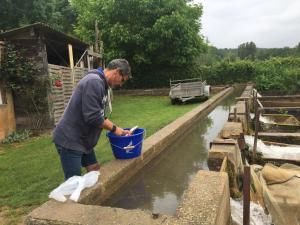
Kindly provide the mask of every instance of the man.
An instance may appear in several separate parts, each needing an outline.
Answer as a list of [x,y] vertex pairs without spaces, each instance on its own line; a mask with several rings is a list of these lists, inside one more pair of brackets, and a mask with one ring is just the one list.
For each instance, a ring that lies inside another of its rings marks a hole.
[[106,70],[99,69],[90,71],[85,77],[81,79],[73,93],[62,117],[56,127],[53,133],[53,140],[59,153],[62,166],[64,173],[66,179],[75,175],[81,176],[81,167],[85,167],[88,172],[90,171],[99,170],[100,167],[95,155],[94,148],[97,143],[103,128],[112,132],[119,136],[129,134],[129,131],[116,126],[110,120],[105,117],[105,109],[107,102],[108,88],[113,87],[122,86],[124,82],[131,78],[131,69],[129,63],[124,59],[114,59],[108,64]]

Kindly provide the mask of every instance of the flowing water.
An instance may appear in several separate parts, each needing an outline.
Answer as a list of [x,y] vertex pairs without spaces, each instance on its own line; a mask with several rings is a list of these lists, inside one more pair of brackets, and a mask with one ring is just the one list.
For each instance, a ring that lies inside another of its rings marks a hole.
[[238,88],[228,97],[224,100],[209,114],[201,119],[191,128],[191,132],[188,133],[173,144],[158,157],[151,162],[136,175],[119,191],[114,194],[104,205],[109,206],[128,209],[140,209],[149,210],[155,213],[159,213],[173,215],[182,197],[183,193],[199,169],[208,170],[207,159],[209,144],[217,135],[228,119],[229,107],[235,104],[235,98],[241,95],[243,88]]

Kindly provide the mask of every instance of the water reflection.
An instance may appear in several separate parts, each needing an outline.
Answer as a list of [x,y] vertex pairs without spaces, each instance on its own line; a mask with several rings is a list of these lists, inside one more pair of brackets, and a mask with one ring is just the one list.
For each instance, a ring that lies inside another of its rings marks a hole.
[[242,92],[238,90],[235,94],[228,98],[217,107],[206,117],[202,119],[194,126],[192,131],[178,140],[163,154],[148,165],[127,184],[122,190],[114,194],[111,198],[105,205],[130,209],[134,209],[138,208],[148,210],[157,213],[170,214],[174,214],[178,204],[182,197],[184,191],[198,170],[203,169],[208,169],[207,162],[207,157],[209,144],[217,135],[227,120],[228,116],[228,111],[227,107],[234,103],[234,98]]
[[[240,87],[236,87],[235,92],[231,97],[227,98],[224,100],[223,101],[221,105],[222,105],[223,110],[225,110],[229,111],[230,107],[236,102],[235,97],[239,97],[242,93],[245,88],[245,86],[238,86]],[[237,93],[239,94],[236,94]]]

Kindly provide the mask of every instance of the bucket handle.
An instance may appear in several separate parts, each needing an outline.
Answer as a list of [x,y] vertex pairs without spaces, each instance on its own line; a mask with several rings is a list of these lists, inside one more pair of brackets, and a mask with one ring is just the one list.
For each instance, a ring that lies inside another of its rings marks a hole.
[[122,147],[115,145],[111,143],[109,143],[113,146],[122,150],[126,150],[124,151],[129,152],[137,146],[143,142],[146,136],[146,130],[144,129],[143,135],[143,139],[141,141],[134,145]]

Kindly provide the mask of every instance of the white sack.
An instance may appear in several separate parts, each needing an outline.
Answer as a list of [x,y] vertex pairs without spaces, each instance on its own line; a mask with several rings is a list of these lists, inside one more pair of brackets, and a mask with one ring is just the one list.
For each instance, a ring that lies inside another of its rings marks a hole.
[[49,195],[49,197],[61,202],[64,202],[68,199],[64,196],[66,195],[70,195],[70,199],[76,202],[77,202],[80,196],[81,192],[84,188],[93,187],[91,186],[95,185],[98,180],[98,176],[100,175],[100,171],[92,171],[87,173],[83,176],[75,176],[71,177],[52,191]]

